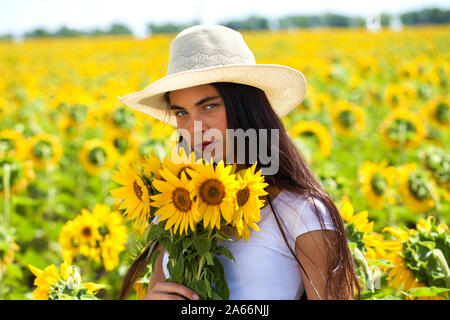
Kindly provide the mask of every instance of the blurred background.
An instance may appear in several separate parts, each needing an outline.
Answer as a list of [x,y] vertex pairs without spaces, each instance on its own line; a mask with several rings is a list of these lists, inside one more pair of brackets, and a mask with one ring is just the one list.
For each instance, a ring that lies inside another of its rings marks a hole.
[[[449,107],[450,37],[450,3],[446,1],[294,1],[144,1],[112,1],[0,0],[0,241],[0,299],[45,299],[50,283],[36,281],[41,271],[51,279],[58,279],[62,261],[78,267],[83,281],[106,285],[96,294],[99,299],[116,299],[125,273],[147,238],[135,232],[110,190],[121,186],[111,178],[122,164],[141,163],[151,151],[162,160],[172,145],[173,128],[121,104],[116,97],[140,90],[166,74],[170,42],[184,28],[197,24],[220,24],[240,31],[259,63],[283,64],[299,70],[306,76],[308,86],[306,99],[282,121],[301,153],[342,212],[365,299],[398,299],[408,297],[447,297],[450,250],[447,224],[450,217],[450,115]],[[142,298],[148,282],[148,272],[136,283],[129,299]],[[397,237],[404,234],[397,229],[410,230],[408,240],[418,236],[427,245],[405,244]],[[400,274],[409,281],[405,284],[396,275]]]

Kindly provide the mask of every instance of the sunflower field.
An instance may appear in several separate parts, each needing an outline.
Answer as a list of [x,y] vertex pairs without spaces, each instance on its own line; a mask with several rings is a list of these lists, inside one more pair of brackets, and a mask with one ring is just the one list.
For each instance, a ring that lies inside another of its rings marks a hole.
[[[54,298],[99,299],[117,299],[124,276],[145,240],[124,214],[124,209],[110,191],[121,186],[113,179],[114,171],[133,162],[146,162],[150,153],[162,160],[173,145],[174,128],[127,107],[116,98],[142,89],[152,82],[166,75],[170,42],[176,35],[157,35],[144,39],[125,37],[61,38],[26,40],[22,42],[0,42],[0,171],[0,299],[45,299]],[[450,286],[450,238],[448,224],[450,215],[450,25],[435,27],[428,26],[373,32],[363,29],[324,29],[272,31],[242,31],[243,36],[259,63],[283,64],[299,70],[306,76],[308,86],[306,99],[282,121],[303,156],[334,200],[342,215],[361,286],[363,299],[448,299]],[[129,299],[143,298],[149,278],[147,273],[135,285]]]

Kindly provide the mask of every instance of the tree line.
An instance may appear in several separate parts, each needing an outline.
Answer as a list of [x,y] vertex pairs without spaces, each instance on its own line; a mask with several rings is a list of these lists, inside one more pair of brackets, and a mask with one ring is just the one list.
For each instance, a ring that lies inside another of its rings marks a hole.
[[[319,15],[290,15],[271,20],[261,16],[250,16],[246,18],[223,21],[218,23],[236,30],[288,29],[301,28],[328,27],[363,27],[366,23],[366,19],[358,16],[349,16],[332,13],[326,13]],[[96,28],[89,30],[80,30],[63,26],[55,32],[51,32],[43,28],[36,28],[24,34],[24,38],[53,37],[60,37],[114,35],[133,35],[132,30],[124,24],[120,23],[114,23],[108,28],[103,30]],[[435,8],[427,8],[419,10],[406,12],[399,15],[400,22],[405,25],[440,24],[450,23],[450,10]],[[177,23],[147,24],[147,34],[177,33],[186,28],[202,22],[195,20],[189,23],[175,24]],[[383,12],[380,16],[380,22],[381,26],[389,26],[392,16]],[[0,35],[0,38],[7,39],[12,39],[12,34]]]

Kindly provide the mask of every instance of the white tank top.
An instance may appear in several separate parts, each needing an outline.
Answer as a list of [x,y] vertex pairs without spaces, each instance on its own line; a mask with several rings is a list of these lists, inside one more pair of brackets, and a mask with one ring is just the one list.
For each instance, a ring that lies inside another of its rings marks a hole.
[[[228,248],[234,256],[236,263],[222,255],[217,256],[224,266],[225,275],[230,291],[230,300],[288,300],[299,299],[305,290],[300,268],[295,258],[290,251],[285,242],[269,205],[261,209],[261,219],[258,224],[260,231],[250,230],[250,236],[247,243],[242,238],[237,242],[233,236],[233,241],[224,241],[219,244]],[[279,220],[290,246],[295,251],[295,239],[300,235],[310,231],[322,229],[318,219],[314,212],[314,206],[309,197],[309,201],[295,194],[283,189],[271,203],[274,207],[278,214]],[[318,213],[322,215],[325,229],[335,230],[330,215],[324,204],[319,199],[314,198]],[[163,259],[163,268],[166,278],[170,277],[167,270],[168,254],[165,253]]]

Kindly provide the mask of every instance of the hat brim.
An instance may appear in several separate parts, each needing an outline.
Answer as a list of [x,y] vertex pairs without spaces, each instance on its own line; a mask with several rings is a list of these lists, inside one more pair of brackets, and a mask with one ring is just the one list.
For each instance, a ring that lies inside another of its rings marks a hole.
[[247,84],[262,89],[265,93],[275,112],[280,118],[284,116],[299,105],[303,100],[306,94],[306,82],[305,78],[301,72],[288,66],[273,64],[268,64],[240,65],[235,64],[231,65],[227,65],[204,68],[196,70],[189,70],[176,73],[169,75],[155,81],[141,91],[131,93],[122,97],[118,96],[117,98],[129,107],[153,117],[176,127],[177,125],[175,116],[167,112],[167,106],[164,96],[165,92],[216,82],[229,82]]

